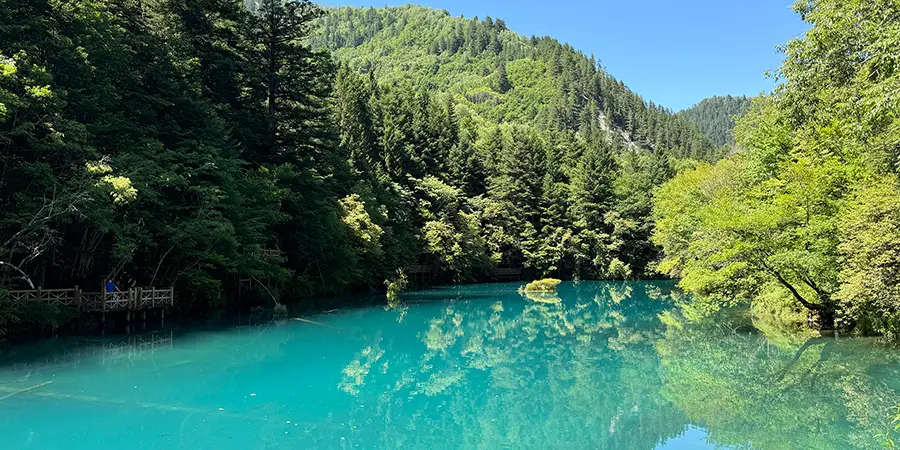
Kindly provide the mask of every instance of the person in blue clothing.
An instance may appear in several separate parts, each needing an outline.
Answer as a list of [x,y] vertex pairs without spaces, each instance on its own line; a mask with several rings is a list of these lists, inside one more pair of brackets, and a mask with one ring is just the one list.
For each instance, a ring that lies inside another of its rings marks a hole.
[[105,290],[108,294],[116,292],[117,289],[116,285],[113,280],[108,280],[105,284]]

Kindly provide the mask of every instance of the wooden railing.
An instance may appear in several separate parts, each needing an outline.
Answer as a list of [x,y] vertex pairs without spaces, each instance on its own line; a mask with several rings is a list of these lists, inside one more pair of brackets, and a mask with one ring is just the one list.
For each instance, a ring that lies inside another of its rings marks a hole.
[[77,287],[70,289],[42,289],[30,290],[0,291],[0,295],[4,294],[9,301],[15,304],[23,304],[31,302],[38,302],[53,306],[72,307],[85,311],[132,311],[174,306],[174,288],[160,289],[152,288],[134,288],[124,291],[108,293],[104,292],[83,292]]
[[9,301],[16,304],[20,304],[32,301],[41,301],[48,304],[56,306],[77,306],[79,300],[78,289],[77,287],[73,289],[54,289],[46,290],[38,288],[37,290],[8,291],[6,294]]
[[137,293],[135,309],[139,309],[154,308],[162,306],[174,306],[174,292],[172,288],[166,289],[150,289],[138,288]]

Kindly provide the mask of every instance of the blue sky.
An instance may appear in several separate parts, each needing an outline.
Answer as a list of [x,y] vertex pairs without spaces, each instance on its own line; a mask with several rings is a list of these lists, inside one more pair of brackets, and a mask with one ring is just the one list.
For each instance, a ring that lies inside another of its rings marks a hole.
[[[502,18],[512,30],[524,35],[549,35],[597,57],[609,72],[646,98],[677,111],[691,106],[704,98],[715,95],[754,95],[774,88],[774,81],[765,77],[765,72],[779,67],[782,57],[774,47],[804,33],[806,26],[791,9],[792,0],[520,0],[419,0],[411,2],[447,10],[454,15]],[[411,1],[319,0],[324,5],[382,6],[407,4]]]

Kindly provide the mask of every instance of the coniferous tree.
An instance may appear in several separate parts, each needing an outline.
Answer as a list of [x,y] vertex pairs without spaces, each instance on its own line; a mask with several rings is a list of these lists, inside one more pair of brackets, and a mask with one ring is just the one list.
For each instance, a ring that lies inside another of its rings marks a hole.
[[507,93],[511,88],[512,90],[512,85],[509,80],[505,64],[501,64],[497,71],[496,91],[502,94]]

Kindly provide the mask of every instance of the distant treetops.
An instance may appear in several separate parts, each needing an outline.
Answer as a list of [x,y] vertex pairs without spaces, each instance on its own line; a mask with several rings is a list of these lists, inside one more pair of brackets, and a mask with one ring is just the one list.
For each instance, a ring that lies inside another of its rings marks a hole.
[[745,114],[750,107],[751,100],[746,97],[716,96],[704,100],[690,108],[679,112],[678,115],[693,123],[717,146],[735,146],[734,133],[735,121]]

